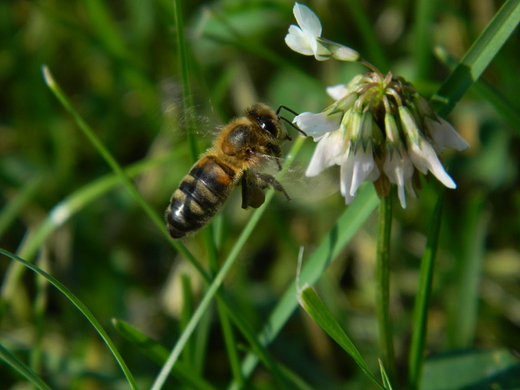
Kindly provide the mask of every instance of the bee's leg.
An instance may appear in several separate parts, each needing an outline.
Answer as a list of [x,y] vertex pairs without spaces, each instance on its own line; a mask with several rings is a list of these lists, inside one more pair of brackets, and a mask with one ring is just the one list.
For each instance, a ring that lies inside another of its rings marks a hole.
[[257,184],[259,188],[265,189],[269,187],[273,187],[276,191],[283,193],[288,201],[292,200],[291,199],[283,187],[281,183],[280,183],[271,175],[265,173],[255,172],[251,174],[254,175],[257,180]]

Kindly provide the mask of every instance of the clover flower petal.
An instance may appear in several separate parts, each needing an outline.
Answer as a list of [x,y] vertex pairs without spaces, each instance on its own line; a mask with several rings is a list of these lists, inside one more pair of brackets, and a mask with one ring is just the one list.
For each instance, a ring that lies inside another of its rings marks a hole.
[[326,133],[320,141],[319,141],[306,171],[306,176],[311,177],[317,176],[319,174],[325,169],[333,165],[340,164],[344,153],[343,136],[340,130],[333,131],[335,132]]
[[407,153],[403,147],[398,150],[395,149],[391,150],[387,150],[383,167],[384,172],[390,181],[392,183],[396,184],[398,188],[398,196],[402,207],[407,208],[405,189],[415,197],[415,192],[411,181],[414,171],[414,167]]
[[349,194],[354,197],[360,185],[365,181],[375,181],[379,176],[380,172],[374,160],[374,152],[371,144],[368,144],[366,149],[361,148],[360,147],[356,153],[350,153],[349,157],[353,159],[352,168],[352,177]]
[[338,85],[331,86],[326,88],[326,91],[329,96],[333,99],[337,101],[347,96],[349,92],[349,89],[347,85],[343,84],[336,84]]
[[285,40],[286,43],[292,50],[304,55],[314,55],[313,49],[311,45],[308,41],[307,37],[300,28],[292,24],[289,28],[289,33],[286,35]]
[[340,124],[340,119],[339,115],[328,115],[325,113],[318,113],[304,112],[295,117],[293,121],[298,127],[308,135],[313,136],[314,140],[318,141],[327,133],[337,130]]
[[299,26],[291,25],[285,39],[286,44],[293,50],[301,54],[308,55],[314,55],[317,60],[323,61],[329,59],[332,53],[316,40],[321,34],[322,29],[320,20],[309,7],[296,2],[293,8],[293,12]]
[[430,171],[448,188],[456,188],[456,185],[452,178],[446,173],[434,149],[428,141],[420,135],[418,143],[408,140],[407,145],[410,158],[413,164],[421,173],[426,174]]

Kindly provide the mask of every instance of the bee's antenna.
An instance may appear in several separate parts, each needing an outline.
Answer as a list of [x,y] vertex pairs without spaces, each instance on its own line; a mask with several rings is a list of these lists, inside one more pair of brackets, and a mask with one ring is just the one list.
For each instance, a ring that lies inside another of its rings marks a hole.
[[303,135],[306,136],[308,135],[296,125],[286,118],[280,115],[279,114],[282,108],[296,116],[300,115],[299,114],[293,110],[285,106],[281,105],[280,105],[276,112],[276,114],[279,120],[283,120],[284,121],[294,128]]

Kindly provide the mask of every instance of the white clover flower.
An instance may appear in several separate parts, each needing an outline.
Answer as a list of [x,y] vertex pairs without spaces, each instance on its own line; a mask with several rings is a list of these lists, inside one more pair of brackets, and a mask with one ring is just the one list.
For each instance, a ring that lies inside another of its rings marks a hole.
[[407,205],[406,194],[417,197],[416,190],[420,188],[419,173],[426,175],[430,172],[448,188],[456,188],[456,184],[443,167],[439,155],[446,147],[461,151],[467,149],[468,145],[450,124],[437,116],[428,101],[418,93],[413,85],[401,77],[394,77],[390,72],[385,75],[372,65],[361,58],[357,52],[347,47],[321,37],[322,28],[318,17],[306,6],[296,3],[293,11],[299,26],[291,26],[285,40],[291,49],[305,55],[314,55],[316,59],[322,61],[331,58],[346,61],[359,61],[371,69],[369,73],[355,77],[347,84],[340,84],[327,88],[327,93],[334,99],[334,103],[319,113],[305,112],[296,116],[293,122],[318,143],[306,172],[306,176],[316,176],[329,166],[340,165],[340,189],[347,205],[353,201],[358,189],[363,182],[373,182],[380,198],[387,196],[392,184],[396,185],[400,203],[404,209]]
[[345,61],[357,61],[360,57],[359,53],[347,47],[321,37],[322,28],[320,20],[312,10],[308,7],[299,3],[295,3],[292,11],[299,26],[291,25],[289,31],[285,38],[285,42],[292,50],[304,55],[314,55],[317,60],[324,61],[332,57]]
[[319,174],[325,169],[334,165],[341,165],[345,151],[344,138],[342,130],[336,130],[336,131],[325,133],[319,141],[306,171],[306,176],[311,177],[317,176]]
[[293,121],[298,127],[308,135],[313,136],[315,141],[320,141],[325,134],[336,130],[339,128],[341,117],[340,115],[329,115],[325,112],[319,113],[304,112],[295,117]]
[[397,185],[398,189],[398,194],[401,205],[404,209],[407,206],[405,190],[415,198],[417,197],[412,183],[412,179],[414,172],[414,167],[403,144],[400,139],[399,130],[393,115],[385,113],[385,129],[387,137],[384,151],[384,160],[383,169],[384,173],[388,178],[390,182]]
[[[306,176],[315,176],[332,165],[340,165],[340,189],[347,205],[352,202],[360,185],[366,181],[373,182],[380,197],[386,196],[390,188],[389,183],[396,185],[400,203],[403,208],[407,207],[406,193],[416,199],[417,172],[426,175],[430,172],[448,188],[456,188],[456,184],[444,169],[438,154],[446,147],[462,151],[469,146],[448,122],[436,116],[426,99],[418,97],[413,85],[400,78],[394,78],[391,73],[386,75],[376,72],[370,72],[362,77],[357,76],[348,85],[340,84],[327,88],[327,93],[337,101],[320,113],[305,112],[295,117],[294,122],[301,129],[314,138],[318,143],[306,172]],[[420,110],[414,101],[421,104]]]

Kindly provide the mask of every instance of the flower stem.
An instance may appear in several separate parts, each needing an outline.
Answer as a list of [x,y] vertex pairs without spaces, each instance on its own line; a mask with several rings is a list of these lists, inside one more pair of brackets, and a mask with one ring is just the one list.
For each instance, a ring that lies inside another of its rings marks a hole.
[[397,377],[396,373],[394,347],[393,342],[393,329],[390,317],[389,302],[390,270],[390,244],[392,213],[392,190],[389,194],[381,199],[380,204],[378,228],[379,232],[377,252],[376,275],[377,284],[376,297],[376,303],[377,317],[379,326],[380,344],[383,364],[391,383],[395,383]]

